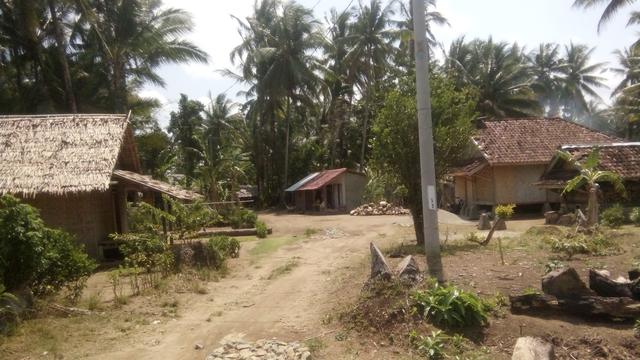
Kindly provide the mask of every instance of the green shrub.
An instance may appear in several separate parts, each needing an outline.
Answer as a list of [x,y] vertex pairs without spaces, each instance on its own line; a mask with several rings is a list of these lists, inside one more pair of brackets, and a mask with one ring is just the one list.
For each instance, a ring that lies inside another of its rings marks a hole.
[[564,254],[567,259],[571,259],[574,255],[579,254],[604,255],[615,253],[619,250],[619,246],[612,238],[601,232],[596,232],[592,234],[569,233],[563,237],[552,237],[548,240],[551,246],[552,252],[560,253]]
[[445,355],[445,345],[448,337],[441,332],[443,331],[432,331],[431,336],[423,336],[418,334],[413,330],[409,335],[410,341],[417,350],[428,359],[433,360],[443,359]]
[[236,207],[230,214],[229,223],[233,229],[242,229],[253,228],[256,226],[257,216],[254,211],[240,207]]
[[601,217],[601,221],[603,225],[613,228],[617,228],[623,225],[626,220],[624,212],[624,208],[619,204],[616,204],[602,212]]
[[501,219],[506,220],[510,219],[513,215],[514,213],[515,205],[513,204],[502,204],[504,205],[500,205],[496,206],[495,211],[495,215]]
[[634,225],[639,226],[640,226],[640,207],[636,207],[632,209],[630,213],[630,220]]
[[258,220],[255,225],[256,230],[256,234],[258,238],[266,238],[268,234],[268,228],[266,224],[262,221]]
[[9,335],[14,333],[20,321],[20,312],[23,311],[21,301],[16,296],[10,293],[6,292],[2,284],[0,284],[0,335]]
[[224,265],[226,258],[236,258],[239,256],[240,244],[237,239],[226,236],[216,236],[209,239],[205,246],[205,254],[207,265],[216,269],[221,269]]
[[[172,273],[175,269],[175,257],[168,244],[164,241],[156,234],[128,233],[130,234],[111,234],[112,238],[118,243],[118,246],[124,257],[124,268],[120,269],[118,275],[122,277],[127,277],[133,294],[138,294],[143,290],[152,288],[157,289],[162,279]],[[116,281],[115,276],[111,281]]]
[[175,260],[168,244],[155,234],[151,234],[129,233],[130,234],[115,234],[111,237],[118,243],[118,247],[124,256],[124,265],[127,267],[140,269],[148,273],[159,272],[166,275],[173,271]]
[[23,287],[30,287],[36,296],[52,293],[67,287],[76,295],[84,286],[86,278],[92,273],[96,265],[74,241],[72,236],[62,231],[46,227],[37,210],[28,204],[24,204],[14,197],[9,195],[0,196],[0,283],[8,292]]
[[437,284],[433,287],[424,291],[417,291],[412,294],[412,298],[415,310],[421,315],[436,325],[457,328],[471,326],[481,326],[487,324],[487,312],[490,310],[488,304],[486,303],[476,295],[457,288],[452,285],[443,286]]
[[165,211],[147,203],[143,202],[134,203],[128,205],[127,212],[130,232],[137,233],[154,233],[159,234],[163,233],[163,225],[168,225],[172,227],[172,235],[174,239],[181,240],[192,237],[197,232],[203,228],[216,223],[220,221],[220,215],[203,203],[198,201],[191,204],[184,204],[163,195],[163,200],[171,210],[170,212]]

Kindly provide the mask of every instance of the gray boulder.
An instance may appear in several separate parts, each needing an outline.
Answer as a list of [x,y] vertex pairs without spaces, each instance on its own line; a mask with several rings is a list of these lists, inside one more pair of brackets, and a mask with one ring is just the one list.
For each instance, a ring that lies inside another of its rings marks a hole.
[[558,221],[560,217],[560,214],[556,211],[548,211],[544,213],[545,220],[545,224],[548,225],[555,225]]
[[500,231],[507,230],[506,222],[504,219],[496,218],[496,220],[494,222],[494,226],[496,231]]
[[512,360],[551,360],[555,359],[554,348],[552,344],[541,339],[532,337],[519,337],[515,345],[512,357]]
[[419,282],[423,277],[416,260],[413,256],[409,255],[400,262],[397,267],[396,272],[401,280],[407,281],[413,283]]
[[557,225],[564,226],[573,226],[576,222],[576,215],[574,214],[568,213],[570,214],[565,214],[559,217],[558,222],[557,220]]
[[556,296],[558,298],[578,298],[585,296],[593,295],[593,293],[580,278],[578,274],[574,268],[568,267],[570,268],[556,270],[549,273],[542,278],[542,289],[545,294]]
[[478,227],[477,225],[478,230],[490,230],[491,228],[491,223],[489,219],[489,214],[485,213],[484,213],[480,215],[479,220]]
[[390,268],[383,254],[375,244],[370,243],[371,259],[371,270],[370,279],[373,280],[381,279],[384,280],[390,280],[392,276]]

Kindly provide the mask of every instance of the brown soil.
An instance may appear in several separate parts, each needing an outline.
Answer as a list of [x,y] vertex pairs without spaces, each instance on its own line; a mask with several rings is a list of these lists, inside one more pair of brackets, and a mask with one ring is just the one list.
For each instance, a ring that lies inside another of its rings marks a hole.
[[[90,332],[75,336],[74,331],[86,328],[62,319],[33,320],[35,324],[66,330],[67,334],[59,337],[55,352],[67,359],[83,358],[98,359],[202,359],[226,337],[241,337],[250,341],[274,337],[284,341],[310,341],[317,347],[316,358],[333,359],[400,359],[420,357],[385,341],[385,334],[349,331],[337,320],[339,314],[356,301],[368,272],[368,245],[372,240],[387,252],[400,243],[411,244],[413,227],[409,216],[352,217],[347,215],[313,216],[267,213],[260,216],[274,231],[273,237],[289,237],[288,243],[270,254],[255,254],[252,250],[261,240],[243,241],[240,259],[230,260],[229,275],[219,281],[206,284],[206,294],[169,293],[135,297],[120,310],[106,310],[102,316],[72,321],[92,323]],[[522,292],[531,287],[539,288],[540,279],[550,254],[534,243],[524,243],[514,238],[532,226],[541,224],[541,220],[522,220],[508,222],[509,231],[497,233],[504,238],[507,265],[501,265],[494,243],[486,249],[461,241],[465,234],[474,230],[475,225],[443,212],[440,238],[448,240],[443,262],[448,279],[461,287],[491,298],[499,291],[505,295]],[[508,359],[515,340],[520,334],[546,337],[556,342],[561,359],[587,359],[606,354],[611,358],[636,358],[639,354],[630,325],[590,322],[571,317],[541,318],[510,315],[507,308],[501,317],[493,318],[482,343],[475,345],[487,359]],[[580,257],[567,263],[577,268],[584,277],[588,267],[605,266],[616,276],[625,272],[640,251],[631,241],[638,232],[633,228],[625,228],[620,235],[627,241],[625,254],[607,257]],[[0,358],[43,358],[44,344],[29,342],[30,334],[24,332],[0,345]],[[105,274],[97,274],[90,282],[88,293],[100,291],[104,301],[110,300],[110,290]],[[276,276],[273,272],[293,259],[297,266]],[[166,299],[177,301],[176,316],[167,314]],[[195,343],[204,345],[204,350],[194,350]],[[424,269],[424,256],[418,255],[420,263]],[[26,332],[34,327],[24,326]]]

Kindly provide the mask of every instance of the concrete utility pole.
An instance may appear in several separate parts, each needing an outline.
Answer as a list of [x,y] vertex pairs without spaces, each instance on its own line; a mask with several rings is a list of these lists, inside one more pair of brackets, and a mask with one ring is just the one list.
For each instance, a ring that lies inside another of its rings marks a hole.
[[429,72],[429,56],[426,35],[426,13],[425,0],[412,0],[414,32],[416,72],[417,106],[419,127],[419,137],[420,157],[423,215],[426,257],[429,275],[444,283],[444,274],[441,260],[437,214],[438,208],[437,204],[435,170],[433,132],[432,127]]

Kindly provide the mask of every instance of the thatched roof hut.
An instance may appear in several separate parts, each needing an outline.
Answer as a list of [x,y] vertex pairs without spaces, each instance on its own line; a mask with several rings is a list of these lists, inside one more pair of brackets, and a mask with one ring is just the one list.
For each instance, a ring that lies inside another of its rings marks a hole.
[[98,257],[102,256],[101,245],[106,242],[110,233],[125,232],[127,228],[125,211],[127,199],[136,198],[142,192],[146,201],[156,204],[163,193],[185,201],[190,201],[199,198],[198,194],[140,175],[140,164],[128,117],[123,114],[71,114],[67,115],[32,115],[0,116],[0,194],[12,194],[20,197],[40,209],[43,218],[49,225],[62,228],[76,235],[90,254]]
[[127,115],[83,115],[50,115],[0,116],[0,194],[10,193],[27,197],[33,197],[39,194],[66,195],[95,191],[105,191],[109,189],[112,173],[117,164],[122,168],[136,172],[141,170],[128,121]]

